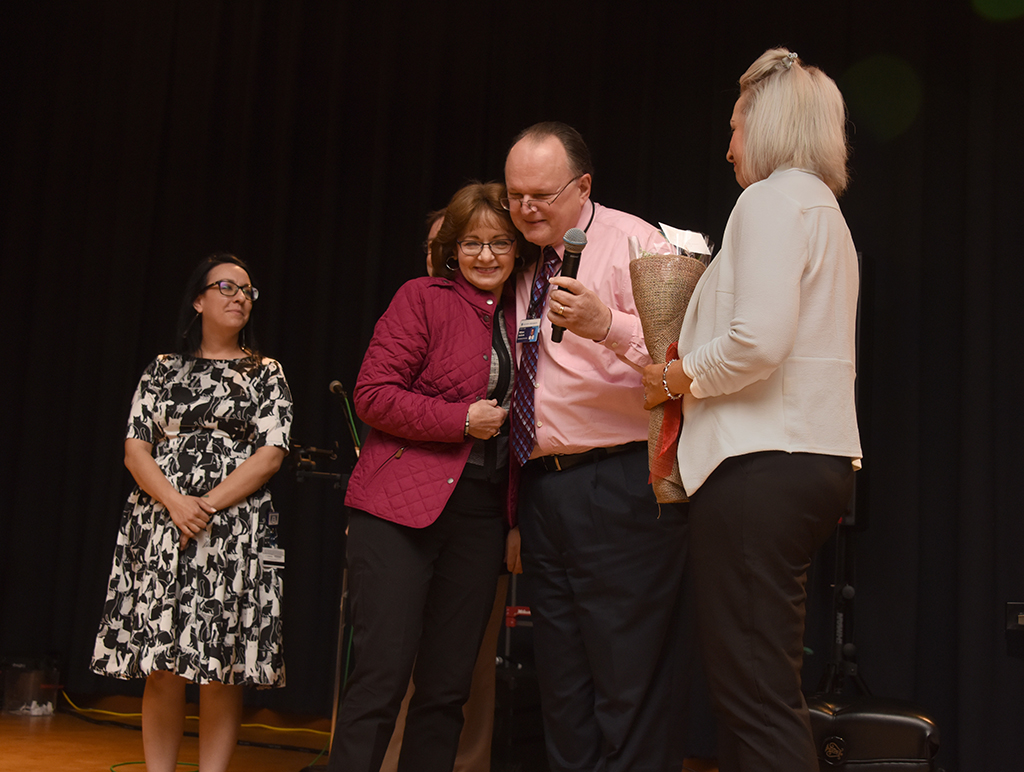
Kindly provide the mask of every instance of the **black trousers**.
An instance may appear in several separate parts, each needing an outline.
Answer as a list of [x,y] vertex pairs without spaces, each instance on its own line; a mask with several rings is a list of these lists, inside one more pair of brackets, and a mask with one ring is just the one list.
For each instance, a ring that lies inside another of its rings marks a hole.
[[824,455],[770,451],[734,457],[724,461],[690,499],[691,576],[694,586],[699,637],[719,731],[719,768],[724,772],[817,772],[818,767],[801,680],[805,621],[806,575],[813,554],[831,534],[851,499],[854,474],[850,459]]
[[503,488],[463,477],[439,520],[423,529],[407,528],[359,511],[351,513],[347,551],[351,618],[354,640],[355,666],[340,704],[328,769],[340,772],[377,772],[383,760],[415,661],[415,692],[410,704],[398,770],[405,772],[451,772],[463,722],[462,707],[469,695],[474,665],[494,599],[504,551]]
[[664,504],[660,511],[649,485],[646,446],[557,473],[524,468],[520,492],[520,522],[524,566],[531,602],[534,644],[550,769],[648,772],[679,771],[682,765],[681,724],[684,707],[686,669],[678,656],[682,622],[680,595],[686,551],[685,507]]

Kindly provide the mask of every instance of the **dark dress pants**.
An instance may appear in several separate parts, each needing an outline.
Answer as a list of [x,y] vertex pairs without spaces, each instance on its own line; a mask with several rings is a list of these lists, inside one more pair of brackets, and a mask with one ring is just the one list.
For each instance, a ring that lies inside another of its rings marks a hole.
[[770,451],[726,459],[690,498],[690,571],[696,597],[698,632],[719,731],[719,767],[722,772],[817,772],[818,765],[801,683],[805,619],[806,575],[812,556],[832,532],[851,501],[854,474],[850,459],[824,455]]
[[588,770],[646,772],[679,772],[682,766],[681,742],[685,670],[678,655],[682,623],[680,594],[686,551],[685,507],[663,504],[660,511],[649,484],[646,444],[635,449],[561,472],[539,471],[528,465],[523,471],[519,510],[524,566],[531,603],[534,644],[549,760],[552,770]]
[[415,693],[410,703],[399,765],[400,772],[451,772],[463,722],[462,707],[469,695],[473,669],[493,601],[504,552],[503,490],[464,477],[437,521],[423,529],[407,528],[359,511],[351,514],[347,550],[351,617],[354,639],[355,665],[339,709],[328,769],[340,772],[378,772],[415,664]]

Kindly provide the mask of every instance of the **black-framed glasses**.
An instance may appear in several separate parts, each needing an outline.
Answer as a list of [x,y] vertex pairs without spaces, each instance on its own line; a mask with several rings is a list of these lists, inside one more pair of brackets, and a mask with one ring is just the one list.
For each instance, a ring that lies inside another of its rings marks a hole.
[[248,301],[254,301],[259,298],[259,293],[258,289],[249,284],[241,286],[229,280],[224,280],[208,284],[203,291],[216,287],[223,296],[232,297],[240,290]]
[[468,256],[476,256],[482,253],[483,247],[489,247],[493,255],[503,255],[509,253],[513,247],[515,239],[498,239],[491,242],[481,242],[473,240],[459,241],[456,242],[459,246],[462,252]]
[[551,194],[543,194],[528,198],[521,196],[510,196],[499,199],[504,209],[509,210],[514,206],[521,208],[529,208],[534,211],[549,208],[566,188],[581,177],[581,175],[571,179],[557,191]]

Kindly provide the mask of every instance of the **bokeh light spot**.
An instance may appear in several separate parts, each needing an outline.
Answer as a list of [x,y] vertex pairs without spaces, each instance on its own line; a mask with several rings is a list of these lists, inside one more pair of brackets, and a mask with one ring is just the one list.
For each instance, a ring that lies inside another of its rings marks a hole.
[[972,0],[972,7],[981,17],[993,21],[1005,21],[1015,19],[1024,16],[1024,0]]
[[858,130],[863,129],[882,142],[890,141],[907,131],[919,114],[923,99],[920,79],[911,65],[904,60],[892,55],[878,54],[863,60],[850,67],[840,82],[854,124]]

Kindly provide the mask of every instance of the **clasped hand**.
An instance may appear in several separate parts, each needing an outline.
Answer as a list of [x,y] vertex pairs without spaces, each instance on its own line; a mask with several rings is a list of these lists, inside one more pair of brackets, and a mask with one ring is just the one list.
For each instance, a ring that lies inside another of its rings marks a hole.
[[493,399],[480,400],[470,405],[468,415],[468,434],[472,437],[485,440],[497,435],[507,416],[507,411],[498,405],[497,401]]
[[206,500],[200,497],[185,495],[180,495],[172,502],[165,503],[170,517],[181,533],[179,545],[182,550],[187,544],[190,538],[193,538],[208,525],[211,516],[218,510]]

